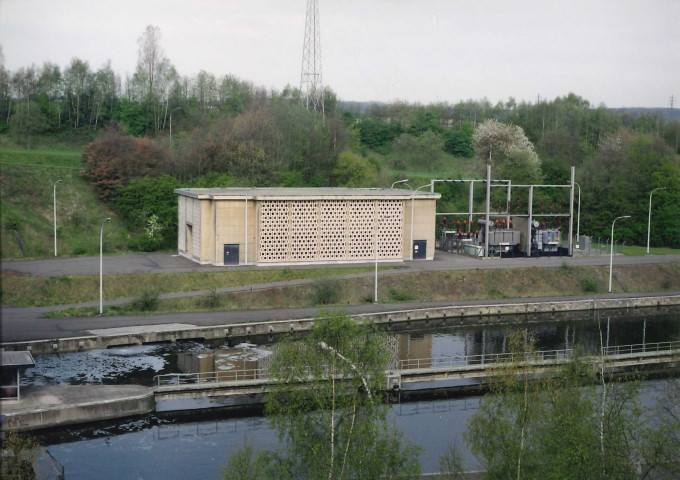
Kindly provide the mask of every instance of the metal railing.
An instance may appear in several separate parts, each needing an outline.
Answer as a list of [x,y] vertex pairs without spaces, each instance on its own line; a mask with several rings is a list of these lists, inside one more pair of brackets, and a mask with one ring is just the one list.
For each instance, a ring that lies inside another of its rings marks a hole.
[[[573,353],[573,349],[558,349],[529,352],[511,353],[491,353],[471,355],[460,355],[413,359],[397,360],[397,371],[424,369],[453,368],[457,367],[517,363],[540,363],[548,361],[565,360]],[[188,385],[201,385],[233,383],[251,380],[269,381],[273,379],[266,368],[253,368],[249,369],[236,369],[213,372],[163,374],[154,376],[154,383],[158,389]],[[680,350],[680,340],[640,344],[620,345],[602,347],[601,354],[606,356]]]
[[511,353],[493,353],[470,355],[444,356],[419,359],[407,359],[398,361],[398,370],[405,370],[435,368],[449,368],[461,366],[511,363],[516,362],[525,362],[529,361],[538,362],[553,360],[566,359],[574,351],[571,349],[562,349],[558,350],[550,350],[529,352]]
[[240,382],[248,380],[267,380],[271,378],[266,368],[252,368],[250,369],[236,369],[213,372],[185,373],[177,373],[156,375],[153,380],[157,388],[170,387],[186,385],[196,385],[235,382]]
[[603,355],[612,355],[631,354],[649,352],[658,352],[680,350],[680,341],[667,341],[663,342],[647,343],[641,344],[619,345],[604,347],[602,347],[601,351]]

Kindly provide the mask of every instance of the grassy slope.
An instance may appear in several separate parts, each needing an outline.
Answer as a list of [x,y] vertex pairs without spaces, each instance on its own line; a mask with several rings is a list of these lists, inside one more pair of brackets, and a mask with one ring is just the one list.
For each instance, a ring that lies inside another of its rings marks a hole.
[[[570,267],[565,265],[557,268],[543,268],[537,267],[495,270],[481,270],[430,272],[382,276],[379,283],[379,299],[383,302],[428,301],[448,301],[495,298],[511,298],[578,295],[607,292],[608,267]],[[146,303],[138,301],[128,305],[105,307],[105,315],[144,313],[183,312],[213,310],[240,310],[270,308],[311,307],[326,305],[340,306],[353,304],[372,303],[374,283],[371,277],[344,280],[321,279],[311,284],[258,291],[208,295],[155,301]],[[637,266],[617,266],[613,292],[620,293],[675,291],[680,287],[680,263]],[[76,308],[51,313],[47,316],[95,316],[99,308]],[[334,290],[332,302],[322,302],[320,293],[324,287]]]
[[[373,271],[371,267],[358,267],[336,268],[321,267],[306,269],[262,269],[214,272],[175,273],[165,274],[141,274],[107,275],[104,283],[104,295],[108,300],[122,298],[134,298],[144,294],[159,294],[175,292],[206,290],[238,286],[303,279],[315,279],[354,274]],[[2,277],[3,287],[1,294],[3,304],[18,306],[44,306],[79,303],[95,301],[99,299],[99,276],[74,276],[48,277],[24,275],[13,275],[4,273]]]
[[[87,182],[80,174],[80,149],[25,150],[2,148],[0,152],[0,179],[2,208],[1,255],[2,259],[41,258],[54,256],[53,209],[53,185],[58,179],[63,181],[57,185],[57,231],[59,256],[93,255],[98,253],[101,222],[105,217],[113,217],[104,229],[104,247],[106,251],[125,251],[128,240],[128,233],[123,224],[98,199]],[[19,239],[25,248],[23,253],[20,247]]]

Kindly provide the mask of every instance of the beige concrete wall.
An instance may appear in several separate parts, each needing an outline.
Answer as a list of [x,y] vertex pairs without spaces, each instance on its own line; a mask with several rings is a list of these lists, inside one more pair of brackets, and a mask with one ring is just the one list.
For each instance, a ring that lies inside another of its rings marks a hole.
[[242,259],[244,246],[245,226],[245,200],[215,200],[216,207],[215,234],[215,264],[223,265],[224,257],[224,251],[223,246],[226,244],[235,244],[239,245],[239,263],[242,263]]
[[[201,214],[199,201],[193,198],[179,195],[178,200],[178,253],[179,253],[193,260],[201,261],[200,254]],[[187,238],[187,229],[188,225],[191,229],[192,233],[191,238]]]
[[[404,259],[410,259],[410,254],[412,246],[411,235],[411,220],[412,200],[410,199],[404,202],[403,223],[403,242],[402,255]],[[415,204],[414,206],[414,218],[415,216]]]
[[[199,203],[200,214],[201,234],[199,239],[200,245],[200,263],[215,263],[215,227],[213,207],[214,201],[206,199],[202,199],[196,202]],[[196,234],[194,232],[194,238],[196,238]]]
[[[245,214],[246,200],[218,200],[214,201],[215,209],[215,229],[214,264],[223,265],[224,244],[239,244],[239,264],[254,263],[256,252],[256,240],[257,223],[256,202],[251,200],[247,201],[248,219]],[[246,222],[248,231],[246,238]],[[249,257],[246,259],[246,252]]]
[[[292,217],[290,206],[286,207],[284,214],[297,230],[287,233],[285,240],[288,244],[285,255],[281,258],[273,258],[270,251],[264,258],[261,243],[261,200],[251,200],[247,202],[247,223],[245,198],[227,199],[196,198],[179,195],[178,252],[202,264],[224,265],[224,244],[239,244],[239,264],[270,263],[317,263],[345,261],[372,260],[374,256],[375,215],[386,215],[379,231],[379,258],[397,260],[410,258],[413,240],[427,240],[426,257],[431,260],[434,256],[435,244],[435,218],[436,200],[416,198],[412,214],[410,199],[403,201],[398,208],[402,212],[398,219],[389,216],[395,209],[394,204],[373,199],[343,200],[337,203],[343,205],[343,218],[354,219],[345,225],[345,252],[340,259],[336,254],[331,260],[318,242],[313,255],[294,255],[290,242],[300,242],[295,235],[304,237],[308,230],[302,216]],[[330,205],[329,201],[314,200],[298,203],[315,204],[314,219],[308,222],[318,229],[321,221],[319,215],[331,219],[332,215],[319,209],[322,203]],[[269,243],[282,241],[271,238],[271,231],[266,239]],[[366,228],[358,233],[354,231],[359,225]],[[337,237],[337,232],[332,232],[331,238]],[[191,239],[187,227],[191,228]],[[413,230],[410,224],[413,217]],[[186,244],[192,242],[191,248]],[[308,252],[303,248],[302,253]]]
[[410,201],[406,202],[407,207],[404,213],[405,220],[404,241],[404,258],[410,258],[413,243],[412,240],[427,240],[427,246],[426,255],[427,259],[433,259],[435,251],[436,200],[432,199],[420,199],[416,198],[413,208],[413,237],[411,241],[411,205]]
[[186,211],[187,197],[180,195],[178,197],[178,229],[177,233],[178,239],[178,253],[182,254],[186,254]]

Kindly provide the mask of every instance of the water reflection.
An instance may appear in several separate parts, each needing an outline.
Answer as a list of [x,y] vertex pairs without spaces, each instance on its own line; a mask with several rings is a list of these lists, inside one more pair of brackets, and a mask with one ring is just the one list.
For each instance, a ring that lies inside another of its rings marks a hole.
[[[538,350],[579,349],[586,353],[597,353],[602,345],[625,345],[680,340],[680,315],[676,312],[658,315],[656,309],[646,312],[636,311],[637,317],[624,316],[630,312],[613,311],[580,313],[577,319],[568,321],[524,321],[509,325],[493,325],[474,327],[431,327],[414,321],[410,330],[389,332],[387,346],[391,353],[390,368],[397,368],[400,361],[417,360],[421,368],[428,367],[450,357],[500,354],[508,352],[508,336],[519,328],[529,328],[536,338]],[[28,370],[22,378],[22,385],[89,384],[93,383],[114,384],[138,384],[152,386],[154,375],[170,373],[214,373],[222,380],[229,380],[238,373],[240,378],[268,367],[273,346],[266,344],[243,343],[235,346],[222,342],[217,343],[179,342],[171,344],[135,346],[59,354],[35,355],[36,367]]]
[[[43,438],[44,444],[65,469],[67,479],[72,480],[97,478],[102,480],[125,478],[135,478],[167,480],[193,478],[218,478],[220,469],[226,462],[229,453],[249,443],[264,449],[276,448],[278,439],[265,418],[257,417],[229,418],[216,411],[209,419],[190,420],[185,417],[169,419],[149,415],[135,421],[102,423],[97,426],[72,427],[50,432]],[[478,462],[465,448],[462,436],[467,420],[479,407],[482,396],[388,405],[388,421],[403,432],[405,438],[422,447],[420,461],[423,472],[435,472],[439,470],[438,458],[453,441],[462,449],[464,468],[471,470],[479,468]],[[657,380],[644,382],[640,391],[641,404],[648,408],[655,408],[656,402],[662,395],[667,381]]]

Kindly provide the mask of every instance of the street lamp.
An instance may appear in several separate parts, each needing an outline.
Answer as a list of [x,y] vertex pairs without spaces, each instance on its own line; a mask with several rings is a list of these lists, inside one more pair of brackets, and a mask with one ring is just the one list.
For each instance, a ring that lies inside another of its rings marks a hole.
[[576,182],[573,183],[578,187],[578,200],[577,221],[577,231],[576,240],[580,245],[580,204],[581,192],[580,185]]
[[100,238],[100,307],[99,316],[103,315],[103,271],[102,267],[103,247],[103,231],[105,223],[112,219],[109,217],[103,220],[101,225]]
[[410,260],[413,261],[413,231],[414,211],[414,207],[415,195],[419,189],[427,187],[432,187],[434,182],[430,182],[430,183],[416,188],[415,190],[412,190],[411,207],[411,211],[410,234]]
[[610,258],[609,281],[609,285],[608,292],[611,293],[612,289],[612,278],[613,256],[614,234],[614,226],[615,222],[619,219],[630,218],[630,214],[629,215],[616,217],[612,223],[611,240]]
[[646,254],[648,254],[649,256],[650,250],[650,239],[651,219],[651,215],[652,197],[653,193],[658,190],[664,190],[667,188],[665,187],[659,187],[654,189],[653,189],[650,194],[649,206],[648,225],[647,246]]
[[54,183],[53,192],[53,209],[54,231],[54,255],[56,258],[57,254],[57,232],[56,209],[56,185],[63,181],[60,179]]
[[178,110],[182,108],[180,107],[176,107],[176,108],[171,110],[170,115],[170,120],[169,124],[170,128],[169,127],[170,139],[170,145],[172,148],[172,116],[173,112]]
[[[408,177],[407,179],[403,179],[398,181],[393,182],[390,188],[393,189],[396,184],[403,184],[401,183],[407,184],[405,183],[409,181]],[[410,186],[409,187],[410,189]]]
[[389,214],[388,216],[378,217],[376,220],[375,246],[375,270],[374,293],[374,304],[378,304],[378,240],[380,224],[381,221],[386,219],[393,218]]

